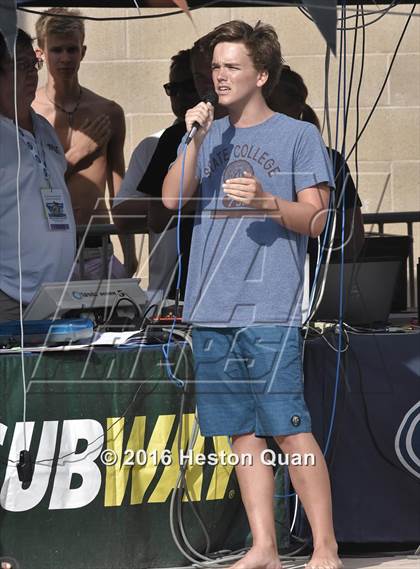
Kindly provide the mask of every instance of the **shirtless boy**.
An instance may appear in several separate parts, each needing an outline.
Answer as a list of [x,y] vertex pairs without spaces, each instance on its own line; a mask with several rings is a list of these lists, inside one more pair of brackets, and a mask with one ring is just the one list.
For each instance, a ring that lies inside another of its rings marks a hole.
[[[67,182],[71,196],[76,224],[88,224],[93,216],[93,223],[110,223],[110,216],[104,200],[106,183],[112,199],[118,192],[125,170],[123,150],[125,135],[125,122],[123,110],[118,104],[103,97],[80,85],[78,75],[80,64],[86,53],[84,24],[78,11],[65,8],[53,8],[45,12],[36,22],[36,33],[38,45],[37,55],[46,62],[48,73],[47,84],[38,90],[33,105],[34,109],[53,125],[63,146],[69,166],[67,173]],[[102,273],[100,265],[101,254],[100,250],[101,238],[88,237],[85,242],[85,264],[86,278],[99,278]],[[125,277],[124,268],[114,257],[109,268],[110,277]],[[86,152],[86,139],[90,139],[91,144],[90,153]]]

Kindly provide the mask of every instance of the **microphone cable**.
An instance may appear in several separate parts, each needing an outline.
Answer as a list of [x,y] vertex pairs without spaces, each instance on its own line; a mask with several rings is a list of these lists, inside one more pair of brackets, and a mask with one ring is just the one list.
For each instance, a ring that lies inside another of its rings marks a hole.
[[167,343],[162,346],[162,351],[165,358],[167,373],[170,380],[174,382],[177,387],[183,388],[185,383],[183,379],[178,378],[172,371],[172,365],[169,359],[169,351],[177,321],[177,317],[179,308],[179,303],[182,273],[181,233],[182,202],[183,194],[185,170],[185,164],[187,153],[187,138],[182,144],[182,151],[181,174],[179,186],[178,206],[178,210],[176,230],[177,258],[177,266],[178,270],[175,297],[174,318],[169,333]]

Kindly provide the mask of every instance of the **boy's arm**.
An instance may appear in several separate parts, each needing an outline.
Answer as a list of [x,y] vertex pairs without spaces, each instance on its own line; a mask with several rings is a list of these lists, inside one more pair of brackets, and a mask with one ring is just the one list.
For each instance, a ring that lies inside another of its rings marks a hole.
[[330,187],[334,187],[333,177],[325,147],[319,132],[314,125],[307,124],[302,129],[293,150],[293,157],[294,185],[296,192],[296,201],[289,201],[265,191],[258,179],[249,173],[244,173],[243,177],[225,181],[223,185],[225,193],[234,199],[250,207],[258,209],[289,230],[312,237],[318,237],[322,232],[327,218],[330,195]]
[[298,192],[296,202],[285,200],[264,191],[258,179],[249,174],[245,174],[246,177],[227,180],[223,185],[224,192],[236,201],[253,208],[260,210],[262,214],[267,215],[283,226],[292,231],[312,237],[316,237],[322,233],[327,218],[330,190],[326,183],[321,183]]
[[178,157],[168,172],[165,178],[162,189],[162,201],[166,209],[177,210],[179,206],[180,185],[182,173],[182,163],[184,159],[184,153],[186,152],[183,183],[182,194],[182,207],[186,204],[196,192],[199,182],[196,173],[199,147],[194,139],[189,146],[183,149],[183,151]]
[[124,112],[120,106],[114,103],[113,104],[113,111],[111,117],[111,126],[112,134],[107,147],[107,183],[110,197],[113,198],[118,194],[125,171],[124,150],[124,146],[126,131]]
[[[124,145],[126,132],[125,118],[123,110],[120,106],[112,101],[110,109],[111,130],[112,134],[107,146],[107,183],[109,194],[109,198],[113,199],[119,192],[125,172]],[[118,235],[119,239],[124,256],[124,264],[130,277],[135,272],[137,264],[134,253],[134,235]]]
[[[170,210],[163,205],[161,200],[152,197],[149,202],[148,219],[148,225],[155,233],[159,233],[171,227],[176,226],[176,222],[178,218],[177,214],[174,210]],[[195,210],[196,204],[195,200],[191,200],[181,209],[181,215],[191,215]]]

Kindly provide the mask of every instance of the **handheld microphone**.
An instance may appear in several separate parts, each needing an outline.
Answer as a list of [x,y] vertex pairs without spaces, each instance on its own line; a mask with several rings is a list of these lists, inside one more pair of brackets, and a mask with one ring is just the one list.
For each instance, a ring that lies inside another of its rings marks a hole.
[[[219,99],[214,91],[210,91],[206,93],[202,99],[202,102],[207,103],[211,103],[214,107]],[[195,120],[188,135],[186,141],[187,146],[191,141],[195,135],[197,131],[201,128],[201,125],[196,121]]]

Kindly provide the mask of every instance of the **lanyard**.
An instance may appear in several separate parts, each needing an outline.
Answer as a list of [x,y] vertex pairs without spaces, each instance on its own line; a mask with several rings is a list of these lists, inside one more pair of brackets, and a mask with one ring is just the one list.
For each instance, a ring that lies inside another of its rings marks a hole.
[[45,157],[45,153],[42,141],[40,141],[41,147],[42,149],[43,159],[39,156],[38,143],[36,135],[35,126],[34,124],[35,140],[35,145],[30,141],[26,137],[22,129],[19,126],[19,133],[23,141],[29,150],[34,160],[41,169],[42,169],[43,175],[47,183],[49,189],[52,189],[52,187],[48,170]]

